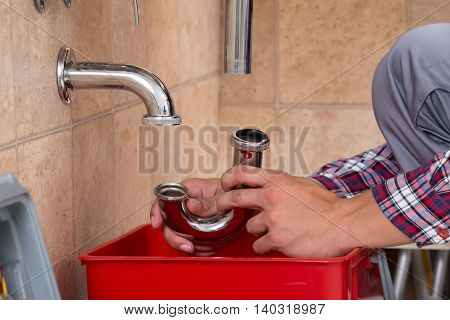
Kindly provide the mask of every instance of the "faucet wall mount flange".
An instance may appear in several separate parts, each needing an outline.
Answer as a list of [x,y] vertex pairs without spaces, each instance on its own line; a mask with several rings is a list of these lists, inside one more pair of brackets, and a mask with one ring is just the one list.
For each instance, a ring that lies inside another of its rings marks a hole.
[[46,6],[44,0],[35,0],[35,4],[36,10],[40,13],[41,13],[45,12],[46,8]]
[[58,90],[60,97],[64,103],[68,104],[72,103],[72,96],[73,88],[69,78],[65,77],[65,72],[75,61],[75,56],[72,49],[67,47],[64,47],[59,51],[57,65],[57,78]]

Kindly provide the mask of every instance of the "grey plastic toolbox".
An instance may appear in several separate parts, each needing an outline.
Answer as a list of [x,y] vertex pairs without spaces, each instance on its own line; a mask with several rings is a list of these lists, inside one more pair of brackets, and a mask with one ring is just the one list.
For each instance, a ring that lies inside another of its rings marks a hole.
[[45,244],[32,199],[27,190],[20,185],[11,173],[0,177],[0,262],[2,263],[9,294],[12,299],[61,299]]

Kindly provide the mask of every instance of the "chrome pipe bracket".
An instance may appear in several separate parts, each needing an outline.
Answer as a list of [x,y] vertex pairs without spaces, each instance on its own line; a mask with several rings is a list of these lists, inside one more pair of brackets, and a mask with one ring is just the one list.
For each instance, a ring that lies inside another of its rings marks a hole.
[[35,1],[35,6],[37,10],[39,13],[43,13],[46,9],[45,1],[43,0],[35,0],[34,3]]
[[138,0],[134,0],[133,3],[134,7],[134,11],[135,25],[138,26],[139,26],[140,22],[139,5]]
[[71,104],[73,99],[73,87],[70,81],[70,78],[66,76],[65,71],[72,65],[76,62],[76,58],[72,48],[67,47],[63,47],[59,52],[58,56],[57,65],[57,80],[58,92],[60,97],[65,104]]

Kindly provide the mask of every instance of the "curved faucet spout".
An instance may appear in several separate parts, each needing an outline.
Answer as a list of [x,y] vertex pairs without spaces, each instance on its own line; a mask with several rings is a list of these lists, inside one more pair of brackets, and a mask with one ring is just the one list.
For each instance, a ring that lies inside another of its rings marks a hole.
[[167,88],[161,80],[155,75],[148,71],[138,67],[130,65],[88,62],[77,62],[72,48],[62,47],[58,55],[57,72],[57,76],[58,88],[61,99],[66,103],[71,103],[73,99],[72,94],[75,89],[116,89],[125,90],[133,92],[141,98],[146,106],[147,112],[143,117],[143,124],[148,125],[179,125],[182,119],[175,112],[174,103]]

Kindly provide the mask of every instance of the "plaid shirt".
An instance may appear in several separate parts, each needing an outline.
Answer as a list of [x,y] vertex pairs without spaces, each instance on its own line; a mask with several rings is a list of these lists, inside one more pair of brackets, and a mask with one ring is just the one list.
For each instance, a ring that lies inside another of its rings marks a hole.
[[336,193],[341,197],[351,198],[360,193],[371,190],[382,212],[395,226],[416,242],[419,247],[431,244],[444,243],[450,240],[449,232],[450,218],[450,151],[439,155],[426,164],[414,170],[404,173],[401,170],[389,146],[385,144],[375,149],[367,151],[350,159],[338,160],[323,167],[311,177],[326,188]]

